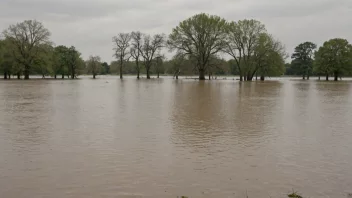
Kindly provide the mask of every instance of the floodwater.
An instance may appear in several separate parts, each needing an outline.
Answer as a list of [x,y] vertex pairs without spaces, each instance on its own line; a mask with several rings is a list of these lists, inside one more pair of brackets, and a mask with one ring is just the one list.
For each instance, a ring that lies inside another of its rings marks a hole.
[[347,197],[352,191],[352,82],[325,82],[282,79],[260,82],[240,82],[232,80],[207,81],[162,79],[138,80],[131,77],[122,81],[114,77],[100,77],[100,79],[60,80],[0,81],[0,198],[30,198],[53,197],[57,198],[138,197],[175,197],[185,195],[191,197],[245,197],[247,192],[248,197],[283,197],[293,189],[308,197]]

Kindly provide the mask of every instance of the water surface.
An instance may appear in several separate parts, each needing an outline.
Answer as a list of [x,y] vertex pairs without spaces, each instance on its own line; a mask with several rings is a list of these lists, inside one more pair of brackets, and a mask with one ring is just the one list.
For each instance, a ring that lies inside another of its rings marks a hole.
[[114,77],[100,77],[99,79],[61,80],[0,81],[0,198],[55,197],[90,198],[103,197],[174,197],[182,195],[193,197],[244,197],[247,190],[249,197],[281,197],[294,189],[310,197],[346,197],[352,190],[352,83],[347,81],[338,83],[281,79],[264,82],[250,82],[242,83],[232,80],[223,80],[200,82],[192,80],[153,79],[149,81],[127,78],[122,81]]

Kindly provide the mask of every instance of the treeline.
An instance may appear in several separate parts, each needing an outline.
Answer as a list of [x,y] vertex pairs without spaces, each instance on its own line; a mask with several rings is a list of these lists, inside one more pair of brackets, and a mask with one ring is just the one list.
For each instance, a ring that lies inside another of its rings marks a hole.
[[[241,81],[250,81],[256,79],[265,80],[265,76],[280,76],[285,74],[294,75],[302,75],[304,79],[314,75],[334,76],[335,80],[344,75],[350,75],[352,68],[352,48],[346,39],[333,39],[326,42],[317,50],[316,44],[305,42],[296,47],[291,57],[293,61],[289,64],[285,64],[285,60],[289,57],[283,44],[266,30],[265,25],[256,20],[227,21],[221,17],[202,13],[187,19],[174,28],[169,36],[162,34],[149,35],[137,31],[129,33],[120,33],[112,39],[114,44],[113,50],[116,60],[110,63],[103,62],[99,56],[90,56],[88,60],[83,60],[80,53],[72,46],[55,46],[50,40],[50,32],[40,22],[33,20],[25,21],[11,26],[2,33],[3,38],[0,42],[0,70],[6,79],[14,75],[20,79],[22,75],[27,80],[31,74],[46,76],[75,78],[81,74],[92,74],[94,79],[96,75],[113,74],[120,74],[120,79],[125,74],[134,74],[139,78],[142,73],[149,79],[152,73],[158,77],[163,74],[173,75],[176,79],[180,75],[198,75],[200,80],[216,75],[238,75]],[[165,55],[168,50],[174,55],[169,61]],[[231,60],[226,60],[220,57],[226,57]]]
[[343,76],[350,76],[352,73],[352,47],[346,39],[336,38],[325,42],[322,46],[317,49],[317,45],[311,42],[307,42],[300,44],[296,47],[294,52],[292,56],[293,61],[289,64],[286,64],[286,75],[301,75],[303,79],[309,79],[311,75],[320,76],[324,76],[328,82],[330,76],[333,76],[335,81],[336,81]]
[[54,47],[49,38],[51,34],[40,22],[33,20],[26,20],[26,21],[13,25],[3,32],[4,39],[0,41],[0,69],[5,79],[11,78],[11,75],[15,75],[19,80],[23,75],[25,79],[29,79],[30,74],[39,74],[43,76],[50,75],[54,76],[56,78],[60,74],[62,79],[66,76],[70,78],[76,78],[84,69],[85,65],[85,61],[81,58],[81,54],[73,47],[59,46]]
[[[149,73],[155,74],[157,77],[159,72],[160,75],[170,75],[175,77],[180,76],[191,76],[196,74],[192,62],[188,60],[182,60],[182,62],[177,62],[177,60],[173,59],[170,60],[162,59],[158,65],[154,64]],[[239,75],[238,70],[235,65],[234,60],[226,60],[222,58],[218,58],[215,60],[217,63],[215,68],[214,66],[213,76],[232,75]],[[107,66],[108,70],[102,68],[100,75],[111,74],[113,75],[120,74],[120,67],[118,61],[113,61]],[[123,70],[123,74],[130,75],[137,75],[138,72],[135,61],[128,61],[124,63]],[[146,71],[144,67],[139,69],[140,74],[146,75]],[[175,67],[179,67],[179,71],[175,73],[176,69]],[[103,63],[106,64],[108,63]]]

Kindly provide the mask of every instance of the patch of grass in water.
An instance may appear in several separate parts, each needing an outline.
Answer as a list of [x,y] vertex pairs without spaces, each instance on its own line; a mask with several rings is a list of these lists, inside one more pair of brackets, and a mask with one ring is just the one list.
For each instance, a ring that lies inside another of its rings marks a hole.
[[304,198],[296,192],[293,191],[290,195],[289,193],[288,196],[290,198]]
[[[289,198],[303,198],[301,195],[296,192],[293,191],[292,193],[287,195]],[[179,198],[190,198],[186,196],[182,196],[180,197],[176,197]],[[248,195],[246,195],[246,198],[248,198]],[[351,196],[351,194],[347,194],[350,196]]]

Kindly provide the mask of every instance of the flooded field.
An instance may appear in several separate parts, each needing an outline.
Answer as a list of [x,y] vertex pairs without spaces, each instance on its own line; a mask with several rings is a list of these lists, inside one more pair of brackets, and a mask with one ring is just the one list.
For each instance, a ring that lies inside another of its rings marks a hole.
[[115,77],[100,77],[99,79],[61,80],[0,81],[0,198],[49,197],[94,198],[99,197],[175,197],[183,195],[191,197],[245,197],[247,191],[249,197],[282,197],[293,189],[309,197],[345,197],[352,192],[352,82],[303,81],[290,79],[279,79],[262,82],[240,82],[233,80],[218,80],[201,82],[194,80],[175,80],[167,78],[151,80],[128,78],[121,81]]

